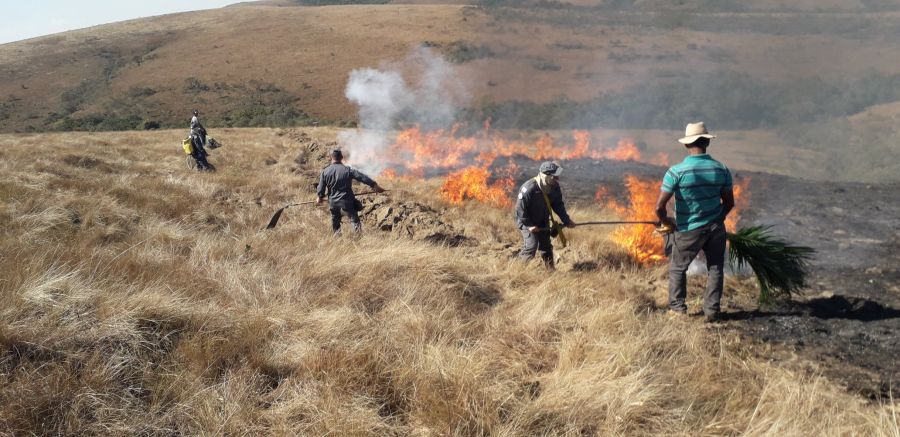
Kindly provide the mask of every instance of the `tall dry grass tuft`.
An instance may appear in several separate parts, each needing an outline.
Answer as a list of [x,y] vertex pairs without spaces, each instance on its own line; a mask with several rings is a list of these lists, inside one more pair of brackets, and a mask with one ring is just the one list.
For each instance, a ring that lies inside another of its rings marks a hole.
[[[442,219],[482,242],[482,246],[452,248],[390,237],[370,229],[361,237],[330,237],[325,210],[293,208],[274,231],[260,231],[273,211],[291,199],[311,198],[315,162],[300,167],[296,159],[305,146],[271,130],[227,130],[216,134],[227,146],[212,154],[218,174],[189,173],[177,148],[181,132],[20,135],[1,136],[0,223],[0,432],[7,434],[64,434],[541,435],[678,434],[899,435],[896,402],[868,405],[820,377],[795,373],[753,357],[736,334],[707,329],[692,319],[671,319],[663,314],[663,269],[637,266],[606,241],[604,233],[577,229],[556,273],[509,258],[519,241],[508,212],[475,205],[445,209]],[[429,186],[398,185],[398,195],[444,209],[430,194]],[[324,142],[333,137],[334,131],[313,128],[310,134]],[[575,216],[603,212],[575,207]]]

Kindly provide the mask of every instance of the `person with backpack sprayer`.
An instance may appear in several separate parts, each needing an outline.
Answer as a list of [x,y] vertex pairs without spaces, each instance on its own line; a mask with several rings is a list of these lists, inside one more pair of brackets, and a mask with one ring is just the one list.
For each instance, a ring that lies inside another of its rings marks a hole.
[[198,171],[213,171],[214,167],[207,161],[207,153],[204,147],[207,134],[199,119],[199,111],[195,108],[192,112],[193,115],[190,122],[190,129],[191,153],[196,162]]
[[331,164],[324,169],[320,176],[317,189],[318,199],[317,204],[325,203],[327,192],[332,221],[332,227],[334,234],[339,234],[341,226],[342,215],[347,215],[356,233],[361,232],[361,223],[358,215],[363,206],[356,198],[352,189],[352,181],[356,180],[370,186],[376,194],[386,191],[369,177],[355,169],[342,163],[343,155],[341,149],[336,149],[331,152]]
[[[554,267],[553,247],[550,237],[558,237],[564,248],[566,243],[561,227],[575,228],[576,224],[567,214],[559,181],[562,169],[556,162],[545,161],[540,165],[539,174],[522,185],[518,194],[515,211],[516,223],[523,237],[523,247],[518,255],[520,259],[527,261],[539,253],[546,266],[550,268]],[[557,224],[552,215],[554,211],[559,217],[563,224]]]

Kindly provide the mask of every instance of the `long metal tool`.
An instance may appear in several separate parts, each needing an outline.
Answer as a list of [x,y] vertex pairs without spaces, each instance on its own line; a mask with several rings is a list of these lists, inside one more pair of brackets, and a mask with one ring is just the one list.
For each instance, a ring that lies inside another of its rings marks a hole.
[[[622,225],[629,224],[650,225],[659,226],[659,222],[649,221],[592,221],[590,222],[576,223],[577,227],[580,227],[588,225]],[[547,227],[545,228],[539,228],[536,230],[543,232],[551,232],[553,228],[551,227]]]
[[658,226],[660,222],[656,221],[592,221],[590,222],[577,223],[577,226],[596,225],[610,225],[633,224],[640,224],[653,225]]
[[[277,224],[279,220],[285,209],[292,207],[317,203],[317,201],[305,201],[307,202],[292,203],[288,204],[276,211],[267,224],[266,229],[270,229],[274,228]],[[370,191],[371,192],[366,192],[355,194],[355,196],[361,196],[373,194],[378,194],[378,192]],[[385,190],[381,192],[388,192],[391,190]]]

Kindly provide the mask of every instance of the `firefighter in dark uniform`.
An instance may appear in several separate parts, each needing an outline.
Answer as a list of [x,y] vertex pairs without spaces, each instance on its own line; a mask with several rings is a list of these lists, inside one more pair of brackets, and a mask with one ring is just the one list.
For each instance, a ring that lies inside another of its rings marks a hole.
[[385,191],[376,182],[364,174],[342,163],[343,155],[341,150],[336,149],[331,152],[332,163],[323,170],[319,179],[317,191],[318,198],[317,205],[325,202],[327,190],[329,204],[332,220],[332,227],[335,234],[339,232],[341,227],[342,215],[347,215],[355,231],[360,233],[361,225],[358,214],[361,205],[354,195],[351,184],[354,179],[371,187],[377,194]]
[[207,153],[204,146],[206,141],[206,131],[199,119],[199,111],[195,108],[192,112],[193,115],[190,124],[190,137],[192,145],[192,156],[196,162],[198,171],[212,171],[213,167],[209,163],[207,159]]
[[524,242],[523,247],[519,254],[519,258],[523,260],[531,260],[537,251],[546,265],[552,268],[554,264],[553,249],[551,241],[550,222],[551,213],[550,208],[555,212],[566,227],[573,228],[577,225],[567,214],[559,181],[562,169],[557,163],[548,161],[541,164],[538,176],[527,181],[522,185],[517,196],[516,209],[516,223],[521,232]]

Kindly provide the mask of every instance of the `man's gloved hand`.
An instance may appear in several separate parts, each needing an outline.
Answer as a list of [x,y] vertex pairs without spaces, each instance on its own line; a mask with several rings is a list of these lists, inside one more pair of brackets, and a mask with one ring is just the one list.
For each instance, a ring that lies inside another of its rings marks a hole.
[[319,205],[323,204],[325,202],[325,198],[324,198],[321,197],[317,199],[316,204]]
[[537,234],[541,232],[540,230],[541,229],[536,226],[532,226],[527,228],[529,232],[530,232],[533,234]]
[[386,190],[379,185],[377,184],[373,187],[373,191],[376,193],[381,193],[385,191]]

